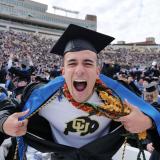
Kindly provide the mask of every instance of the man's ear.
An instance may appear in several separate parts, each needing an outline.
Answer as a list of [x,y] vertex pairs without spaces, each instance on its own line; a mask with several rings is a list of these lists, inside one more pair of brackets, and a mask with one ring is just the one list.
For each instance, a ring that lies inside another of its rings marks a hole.
[[62,67],[61,70],[62,75],[64,75],[65,71],[64,72],[64,67]]

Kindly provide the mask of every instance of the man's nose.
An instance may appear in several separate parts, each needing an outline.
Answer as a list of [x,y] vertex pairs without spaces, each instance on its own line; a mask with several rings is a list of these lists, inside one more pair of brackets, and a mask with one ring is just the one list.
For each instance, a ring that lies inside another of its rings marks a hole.
[[76,70],[76,74],[79,76],[83,75],[85,71],[85,70],[83,66],[84,65],[77,65]]

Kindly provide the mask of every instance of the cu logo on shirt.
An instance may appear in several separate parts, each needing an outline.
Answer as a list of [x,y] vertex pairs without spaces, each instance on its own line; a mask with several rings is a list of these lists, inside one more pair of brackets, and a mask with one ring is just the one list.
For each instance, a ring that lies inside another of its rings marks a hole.
[[68,132],[76,132],[80,133],[80,136],[84,136],[91,133],[95,132],[98,128],[99,126],[98,122],[94,120],[92,120],[88,117],[79,117],[67,123],[66,130],[65,128],[64,134],[67,135],[68,135]]

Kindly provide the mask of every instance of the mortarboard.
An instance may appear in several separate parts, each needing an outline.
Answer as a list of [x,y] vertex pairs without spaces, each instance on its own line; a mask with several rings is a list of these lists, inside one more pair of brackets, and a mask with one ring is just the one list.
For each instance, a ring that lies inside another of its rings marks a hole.
[[39,75],[38,74],[35,78],[35,81],[38,82],[46,83],[50,81],[45,78]]
[[103,34],[89,29],[72,24],[70,24],[63,34],[61,36],[54,46],[51,48],[50,53],[52,53],[63,56],[65,53],[70,52],[85,50],[90,50],[96,53],[98,53],[102,50],[114,40],[114,38],[110,36],[106,35]]
[[150,86],[152,87],[147,87],[146,90],[146,92],[152,92],[156,90],[156,87],[154,86]]
[[157,84],[153,82],[149,83],[146,87],[145,85],[144,91],[144,95],[143,96],[145,101],[150,102],[148,103],[153,103],[158,101],[158,95]]
[[11,67],[8,71],[12,74],[16,75],[15,76],[16,81],[20,82],[21,81],[31,82],[30,81],[30,73],[29,73],[26,71],[24,71],[14,67]]
[[25,88],[25,86],[20,87],[16,88],[13,92],[14,92],[14,95],[15,97],[22,94]]
[[157,84],[153,82],[149,83],[145,88],[145,91],[148,92],[153,92],[157,90],[156,86]]

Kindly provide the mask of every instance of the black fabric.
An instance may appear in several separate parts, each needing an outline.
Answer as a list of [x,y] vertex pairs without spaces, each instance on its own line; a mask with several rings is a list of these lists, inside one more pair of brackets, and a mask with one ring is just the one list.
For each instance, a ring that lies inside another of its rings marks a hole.
[[21,100],[21,105],[25,105],[24,104],[27,100],[31,94],[33,90],[38,88],[42,86],[43,85],[45,84],[43,83],[31,83],[29,84],[24,88],[23,93]]
[[14,85],[13,81],[10,81],[10,82],[7,88],[9,92],[10,90],[11,92],[15,89],[15,85]]
[[35,68],[32,66],[30,66],[29,69],[25,70],[15,67],[12,67],[8,70],[11,74],[16,76],[18,82],[23,81],[30,82],[30,78],[31,74],[35,71]]
[[38,115],[38,114],[37,112],[34,116],[30,117],[28,124],[28,128],[27,129],[28,131],[26,137],[30,137],[32,135],[36,135],[38,137],[42,137],[40,138],[45,139],[49,141],[53,141],[52,137],[51,130],[50,126],[47,120],[44,118]]
[[[4,159],[7,160],[13,160],[15,155],[16,146],[17,144],[16,139],[17,138],[13,137],[11,139],[12,144],[9,149],[9,151],[6,158]],[[18,158],[18,155],[17,156]],[[18,159],[17,158],[17,160],[18,160]]]
[[120,83],[125,87],[130,90],[138,96],[140,97],[142,93],[141,92],[136,86],[134,83],[135,82],[130,82],[130,84],[129,84],[126,82],[122,80],[116,80]]
[[[96,53],[98,53],[114,40],[114,38],[110,36],[102,34],[92,30],[82,27],[72,24],[71,23],[68,27],[56,43],[51,49],[50,52],[51,53],[57,54],[63,56],[66,46],[67,43],[70,42],[72,43],[73,42],[72,40],[78,39],[82,39],[88,42],[92,45],[96,51]],[[81,49],[84,50],[84,48],[88,49],[92,47],[87,46],[87,48],[84,43],[82,48],[82,46],[79,42],[76,46],[78,48],[77,46],[80,45]],[[76,47],[74,46],[76,45],[72,45],[66,50],[69,51],[73,49],[73,46]]]
[[68,52],[75,52],[85,50],[89,50],[94,52],[97,53],[97,52],[93,45],[87,41],[83,39],[72,39],[74,40],[70,40],[66,45],[65,49],[64,50],[64,54]]
[[152,92],[156,90],[156,87],[154,86],[150,86],[152,87],[146,87],[146,92]]
[[[48,123],[47,125],[48,122],[43,119],[43,123],[39,116],[39,119],[37,119],[37,124],[35,123],[35,119],[30,119],[30,124],[27,126],[32,126],[32,129],[30,128],[27,129],[33,132],[32,133],[28,133],[25,137],[26,142],[31,146],[42,152],[53,152],[55,153],[51,156],[58,160],[60,159],[69,160],[102,160],[107,159],[105,160],[110,160],[115,153],[116,153],[123,143],[125,138],[121,135],[125,133],[125,131],[123,127],[119,128],[112,133],[110,133],[107,135],[97,139],[95,141],[91,142],[84,146],[78,149],[73,147],[58,144],[52,139],[50,138],[52,137],[50,127]],[[45,124],[45,128],[41,129],[41,127],[37,127],[34,131],[35,126],[42,125],[44,126],[44,122]],[[112,129],[116,126],[118,125],[115,125]],[[48,125],[48,130],[47,128]]]
[[1,132],[0,133],[0,146],[7,137],[8,139],[8,136],[5,136],[7,135]]
[[101,70],[101,74],[103,74],[111,78],[113,78],[113,77],[116,73],[115,67],[110,64],[106,63],[103,63],[102,69]]
[[0,83],[5,83],[6,81],[6,77],[7,73],[5,69],[1,69],[0,72]]
[[159,153],[155,150],[153,150],[153,153],[152,151],[151,156],[149,160],[160,160],[160,153]]
[[87,157],[91,160],[98,160],[111,159],[113,155],[117,152],[123,143],[124,141],[124,137],[122,136],[125,132],[124,128],[122,127],[120,127],[120,128],[112,133],[112,132],[103,137],[99,138],[96,140],[84,146],[79,149],[81,154],[85,157]]
[[152,130],[148,130],[148,132],[150,139],[153,144],[153,146],[154,146],[156,151],[160,153],[160,139],[158,133],[156,129],[150,129]]
[[26,86],[22,86],[22,87],[15,88],[13,91],[12,96],[13,97],[15,97],[22,94],[25,87]]

